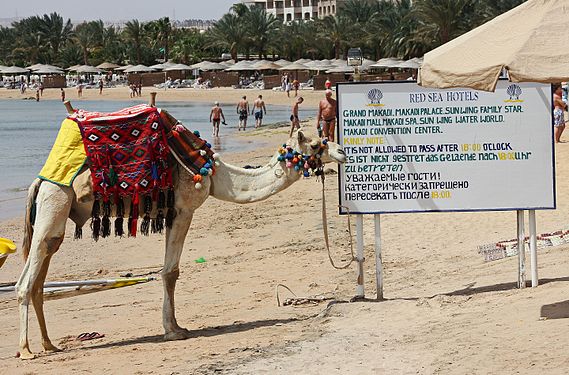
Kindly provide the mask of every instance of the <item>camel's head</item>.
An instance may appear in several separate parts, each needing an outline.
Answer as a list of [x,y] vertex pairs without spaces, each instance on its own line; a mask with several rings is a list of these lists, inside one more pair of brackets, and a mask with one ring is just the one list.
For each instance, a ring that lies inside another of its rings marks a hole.
[[346,156],[341,146],[338,143],[322,140],[318,138],[313,139],[307,136],[301,128],[296,131],[288,142],[288,146],[289,146],[296,151],[304,155],[317,157],[324,163],[334,162],[341,163],[346,163]]

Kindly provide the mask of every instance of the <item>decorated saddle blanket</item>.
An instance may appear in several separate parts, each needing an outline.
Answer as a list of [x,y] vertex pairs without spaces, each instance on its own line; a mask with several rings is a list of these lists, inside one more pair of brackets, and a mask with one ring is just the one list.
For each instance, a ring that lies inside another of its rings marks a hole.
[[[123,233],[124,197],[131,202],[127,234],[136,236],[139,208],[143,208],[144,218],[139,231],[147,235],[150,228],[153,232],[162,232],[165,223],[170,226],[175,216],[172,177],[172,168],[175,163],[170,151],[175,152],[175,159],[194,175],[205,176],[213,172],[213,154],[208,143],[195,134],[178,125],[176,120],[166,112],[147,105],[139,105],[111,113],[101,113],[79,110],[64,120],[55,144],[39,177],[69,187],[86,160],[90,169],[95,199],[92,212],[92,233],[94,240],[111,234],[110,224],[111,206],[115,205],[116,216],[114,233],[120,237]],[[149,214],[157,209],[157,216],[151,220]],[[163,211],[167,207],[168,211],[165,217]]]

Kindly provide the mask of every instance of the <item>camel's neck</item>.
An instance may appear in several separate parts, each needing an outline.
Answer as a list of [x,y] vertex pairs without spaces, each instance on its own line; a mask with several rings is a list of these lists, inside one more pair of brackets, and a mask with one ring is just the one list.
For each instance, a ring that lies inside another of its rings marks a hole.
[[212,183],[210,194],[218,199],[237,203],[249,203],[263,200],[285,189],[300,178],[300,174],[293,169],[285,168],[275,155],[271,160],[268,165],[257,169],[246,169],[238,167],[219,161],[220,165],[216,168],[216,172],[212,177]]

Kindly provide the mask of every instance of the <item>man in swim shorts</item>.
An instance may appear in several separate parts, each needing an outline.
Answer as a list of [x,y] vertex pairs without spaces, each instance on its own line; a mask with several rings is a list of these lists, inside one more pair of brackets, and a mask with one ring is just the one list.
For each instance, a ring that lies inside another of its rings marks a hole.
[[294,130],[300,128],[300,122],[298,112],[299,105],[303,102],[303,98],[302,97],[298,97],[296,101],[294,103],[292,109],[292,113],[290,117],[291,125],[291,127],[289,137],[292,137]]
[[256,123],[255,124],[255,128],[259,128],[262,124],[263,115],[263,111],[266,116],[266,109],[265,104],[262,98],[262,95],[259,95],[257,99],[254,101],[253,108],[253,112],[250,114],[254,115]]
[[224,124],[225,122],[225,118],[222,110],[220,106],[218,101],[215,101],[214,105],[211,110],[210,115],[210,122],[212,122],[213,128],[213,136],[215,137],[219,137],[219,127],[221,119],[223,119]]
[[332,98],[332,90],[325,90],[325,99],[321,100],[319,104],[316,126],[319,133],[322,133],[322,136],[330,141],[334,142],[334,133],[336,121],[336,112],[337,104],[336,100]]
[[249,105],[245,95],[244,95],[237,105],[236,111],[239,116],[239,124],[238,129],[240,132],[242,125],[245,132],[246,127],[249,110]]

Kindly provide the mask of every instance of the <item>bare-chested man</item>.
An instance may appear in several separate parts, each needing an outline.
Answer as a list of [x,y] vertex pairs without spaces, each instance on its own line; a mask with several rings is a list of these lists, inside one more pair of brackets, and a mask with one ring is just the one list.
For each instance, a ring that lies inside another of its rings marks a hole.
[[253,108],[253,112],[250,114],[254,115],[256,123],[255,124],[255,128],[259,128],[262,124],[263,115],[263,111],[266,116],[266,109],[265,104],[262,98],[262,95],[259,95],[257,99],[254,101]]
[[325,99],[321,100],[319,106],[316,126],[320,134],[320,129],[322,129],[323,137],[327,138],[330,141],[334,142],[334,133],[336,121],[336,112],[337,104],[336,100],[332,98],[332,90],[326,90],[325,95]]
[[295,128],[300,128],[300,123],[299,116],[298,112],[299,106],[303,101],[303,97],[298,97],[296,101],[294,103],[292,109],[292,113],[290,117],[291,123],[291,127],[289,137],[292,137],[293,131],[294,133]]
[[215,137],[219,137],[219,127],[221,119],[223,119],[224,124],[225,122],[225,118],[222,110],[220,106],[218,101],[215,101],[210,113],[210,122],[212,122],[213,128],[213,136]]
[[239,124],[238,129],[240,132],[242,125],[245,132],[247,121],[249,110],[249,104],[247,100],[246,101],[246,96],[244,95],[237,105],[236,111],[239,116]]

